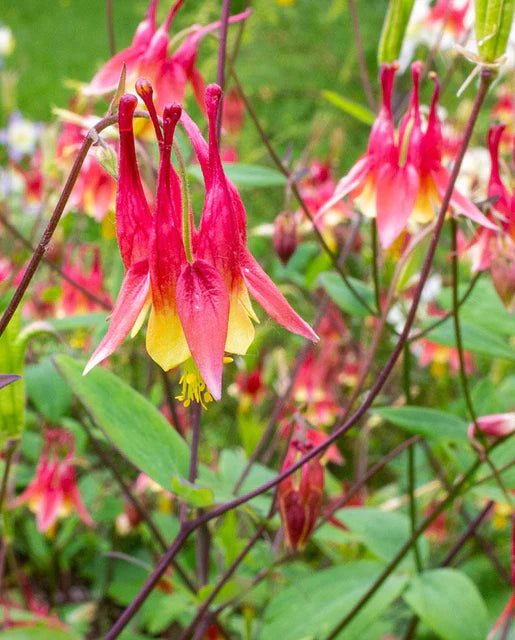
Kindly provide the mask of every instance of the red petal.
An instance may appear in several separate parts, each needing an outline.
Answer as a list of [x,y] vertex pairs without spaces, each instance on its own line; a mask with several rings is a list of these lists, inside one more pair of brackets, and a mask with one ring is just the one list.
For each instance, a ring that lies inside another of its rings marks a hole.
[[219,400],[221,396],[221,388],[224,350],[227,333],[229,313],[229,297],[225,284],[216,269],[203,260],[198,260],[194,263],[186,265],[179,277],[177,284],[177,309],[188,345],[196,365],[214,399]]
[[147,297],[149,290],[150,281],[147,261],[143,260],[133,265],[125,274],[119,294],[110,318],[109,330],[98,346],[84,369],[83,375],[87,374],[91,369],[110,355],[120,346],[134,325]]
[[419,178],[417,172],[411,164],[406,164],[403,168],[390,164],[386,164],[378,171],[376,198],[377,224],[381,245],[385,249],[391,245],[405,227],[408,219],[413,209],[416,200],[419,184]]
[[345,176],[341,178],[336,187],[333,196],[319,210],[316,216],[317,218],[325,212],[330,209],[346,195],[362,186],[372,169],[372,161],[369,155],[367,154],[360,158]]
[[[450,203],[453,208],[457,209],[457,213],[462,213],[477,223],[483,226],[497,231],[497,226],[493,223],[467,198],[460,193],[457,189],[453,189]],[[443,197],[447,189],[450,178],[448,171],[443,167],[438,170],[431,173],[440,194]]]
[[144,54],[146,45],[143,47],[139,45],[136,47],[130,47],[121,51],[114,56],[97,72],[88,86],[83,89],[84,95],[102,95],[114,90],[117,88],[123,64],[125,63],[128,77],[132,74],[140,57]]
[[273,282],[246,248],[241,255],[242,276],[249,291],[263,309],[281,325],[290,331],[315,342],[318,341],[318,337],[308,324],[295,312]]
[[41,495],[36,518],[37,529],[41,532],[48,530],[55,522],[57,520],[64,496],[61,489],[57,489],[47,488]]
[[152,217],[145,195],[136,160],[135,147],[132,120],[137,101],[135,96],[128,94],[120,99],[119,112],[120,148],[119,177],[117,185],[116,202],[116,228],[120,250],[125,267],[129,268],[132,264],[146,258],[148,253],[148,246]]

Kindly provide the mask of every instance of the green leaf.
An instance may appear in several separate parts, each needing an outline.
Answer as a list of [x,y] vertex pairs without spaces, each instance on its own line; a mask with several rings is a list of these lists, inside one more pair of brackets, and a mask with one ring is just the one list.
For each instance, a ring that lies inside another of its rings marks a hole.
[[[366,307],[361,303],[337,273],[333,272],[325,272],[319,275],[319,281],[333,301],[344,311],[352,315],[363,317],[369,316],[370,314]],[[359,280],[349,276],[349,281],[366,303],[373,308],[375,303],[372,289]]]
[[[337,516],[360,541],[381,560],[390,561],[409,538],[411,531],[409,518],[404,514],[386,511],[371,507],[351,507],[339,510]],[[428,554],[428,548],[426,539],[420,539],[417,543],[424,559]]]
[[70,388],[53,365],[52,360],[49,357],[42,359],[38,364],[26,366],[25,374],[28,395],[30,399],[47,420],[54,423],[58,423],[62,417],[66,414],[70,406],[71,396]]
[[[25,424],[25,381],[22,379],[0,390],[0,448],[9,438],[20,438]],[[0,373],[22,374],[24,360],[25,346],[24,342],[20,344],[19,338],[21,327],[21,309],[17,310],[0,339]]]
[[79,314],[61,318],[53,318],[49,319],[49,323],[58,331],[72,331],[77,329],[95,327],[106,323],[106,313],[98,312],[100,313]]
[[[475,353],[492,357],[515,361],[515,348],[498,336],[498,334],[465,320],[460,320],[460,325],[463,345],[464,349]],[[454,347],[456,346],[453,320],[450,318],[428,333],[427,338],[433,342],[447,346]]]
[[199,487],[191,483],[179,476],[175,475],[172,479],[172,492],[177,496],[181,498],[190,505],[194,507],[203,508],[212,505],[214,502],[214,495],[211,489],[204,487]]
[[480,594],[473,582],[463,573],[454,569],[444,568],[426,571],[417,576],[413,577],[403,597],[407,603],[422,620],[443,640],[484,640],[488,630],[488,620],[486,607]]
[[373,412],[399,427],[409,432],[431,438],[440,438],[453,441],[463,440],[467,440],[467,429],[468,423],[453,415],[436,409],[412,406],[404,406],[400,407],[389,407],[373,408]]
[[391,0],[388,9],[382,31],[378,51],[378,58],[379,64],[387,63],[391,63],[398,59],[401,51],[402,45],[414,2],[414,0]]
[[170,489],[173,475],[187,476],[189,451],[185,442],[151,403],[112,373],[98,366],[86,376],[81,375],[85,365],[63,355],[59,355],[53,359],[57,369],[66,380],[73,391],[92,415],[95,421],[119,450],[135,465],[165,489]]
[[[260,640],[280,639],[285,640],[299,640],[325,638],[329,633],[347,614],[381,573],[383,566],[376,563],[361,561],[325,569],[301,578],[275,595],[265,612],[263,627],[259,636]],[[367,630],[373,621],[377,619],[403,590],[406,580],[404,576],[392,575],[339,636],[343,640],[364,640]]]
[[[502,303],[490,279],[483,279],[476,283],[472,292],[467,299],[461,306],[459,312],[461,320],[488,330],[501,336],[512,337],[515,333],[515,315],[508,312]],[[446,310],[452,310],[452,291],[451,287],[444,287],[438,295],[438,303]],[[463,296],[467,288],[467,284],[459,287],[459,298]]]
[[[249,164],[227,163],[223,165],[227,176],[238,187],[242,189],[249,188],[280,186],[284,186],[287,181],[285,176],[281,173],[271,168]],[[188,172],[191,176],[199,180],[203,180],[201,168],[198,165],[189,167]]]
[[77,640],[77,636],[70,631],[66,631],[53,626],[49,626],[41,624],[36,624],[33,626],[16,628],[0,632],[0,640]]
[[353,101],[333,91],[325,90],[321,93],[329,102],[361,122],[368,125],[372,125],[376,119],[376,115],[368,108]]

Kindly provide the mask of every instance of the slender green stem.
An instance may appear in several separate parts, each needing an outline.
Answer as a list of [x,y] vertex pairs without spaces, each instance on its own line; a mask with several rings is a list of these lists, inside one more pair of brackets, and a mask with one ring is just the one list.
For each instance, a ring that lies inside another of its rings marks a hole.
[[374,288],[375,298],[375,302],[377,309],[377,314],[381,313],[380,279],[379,272],[379,259],[378,242],[377,223],[374,217],[371,221],[371,233],[372,255],[372,265]]
[[[455,335],[456,347],[458,352],[459,362],[459,369],[461,385],[468,411],[475,428],[475,437],[481,440],[484,446],[485,442],[485,438],[479,426],[476,413],[474,408],[466,369],[461,328],[459,318],[459,302],[458,298],[459,278],[457,236],[457,224],[455,219],[451,217],[452,262],[452,311]],[[486,463],[490,468],[496,481],[504,495],[509,505],[514,505],[511,496],[497,470],[493,462],[485,452],[484,457]]]
[[[409,447],[408,452],[408,470],[409,492],[409,510],[410,516],[411,534],[414,535],[416,528],[416,509],[415,486],[415,452],[414,447]],[[422,571],[423,567],[419,548],[417,543],[415,542],[413,546],[416,567],[418,572]]]
[[193,262],[192,239],[192,231],[191,227],[192,221],[190,213],[190,194],[186,167],[184,158],[178,144],[174,140],[173,147],[178,163],[178,171],[181,183],[182,205],[182,230],[184,247],[187,261],[191,263]]
[[3,512],[4,502],[7,492],[8,480],[12,463],[13,456],[17,447],[17,441],[11,440],[7,441],[6,449],[4,469],[2,477],[2,481],[0,487],[0,516]]

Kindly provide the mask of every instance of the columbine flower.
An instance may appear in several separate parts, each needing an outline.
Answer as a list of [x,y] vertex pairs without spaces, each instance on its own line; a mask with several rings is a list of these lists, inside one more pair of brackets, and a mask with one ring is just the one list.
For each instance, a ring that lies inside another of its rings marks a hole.
[[[435,87],[425,130],[422,125],[419,101],[419,81],[422,65],[418,61],[412,65],[413,89],[409,108],[399,127],[398,140],[396,139],[391,102],[394,76],[397,69],[397,64],[383,65],[381,69],[381,81],[383,93],[382,106],[370,135],[367,153],[359,159],[349,173],[340,180],[333,196],[319,211],[318,216],[347,194],[367,217],[376,217],[379,236],[383,248],[388,248],[402,232],[409,220],[416,223],[426,223],[433,219],[440,206],[449,182],[449,173],[442,163],[442,133],[437,111],[439,92],[439,82],[434,74]],[[450,202],[451,206],[483,226],[495,229],[495,225],[488,220],[474,204],[454,188]]]
[[[96,247],[82,246],[73,260],[70,251],[66,256],[63,266],[63,272],[86,290],[107,304],[110,304],[110,298],[104,287],[104,275],[101,268],[100,249]],[[92,312],[99,310],[99,305],[88,297],[66,280],[62,280],[62,297],[60,304],[63,315],[67,316],[72,314]],[[87,254],[92,254],[88,272],[86,268]]]
[[515,299],[515,192],[511,195],[501,179],[500,171],[499,150],[505,125],[500,124],[490,128],[488,135],[488,145],[491,163],[491,169],[488,187],[488,197],[495,200],[491,206],[492,212],[488,214],[491,220],[496,223],[495,229],[480,228],[470,242],[464,246],[462,250],[467,252],[472,260],[472,272],[490,269],[493,283],[503,303],[510,309],[514,303]]
[[[147,310],[151,306],[146,343],[149,354],[165,371],[184,363],[181,399],[187,405],[193,400],[203,404],[221,397],[221,384],[224,353],[245,354],[254,336],[254,329],[250,318],[256,319],[248,295],[249,291],[270,315],[286,328],[307,338],[316,340],[316,334],[293,310],[246,248],[246,215],[238,191],[226,178],[219,155],[216,123],[221,93],[220,88],[213,84],[206,90],[206,102],[209,124],[209,146],[202,136],[198,128],[177,104],[166,106],[163,116],[164,136],[161,132],[152,98],[152,89],[147,81],[139,81],[138,91],[149,110],[160,146],[160,161],[155,214],[151,216],[142,188],[135,157],[132,117],[136,106],[136,97],[128,95],[122,97],[119,108],[120,162],[116,212],[117,232],[121,254],[127,271],[111,317],[109,330],[86,366],[85,373],[113,352],[131,331],[133,336],[143,323]],[[206,185],[205,203],[198,231],[194,229],[193,216],[180,179],[169,160],[176,124],[181,117],[201,163]]]
[[[167,55],[170,43],[169,32],[174,17],[185,0],[176,0],[163,24],[156,31],[156,16],[157,0],[152,0],[144,20],[138,27],[130,47],[118,53],[99,70],[91,82],[84,90],[85,95],[102,95],[115,90],[118,84],[123,64],[126,64],[126,86],[132,90],[138,77],[147,77],[154,87],[159,111],[163,110],[166,104],[172,101],[182,102],[189,82],[191,86],[202,109],[205,86],[204,80],[195,65],[199,47],[204,37],[219,27],[221,23],[217,22],[201,27],[197,25],[172,55]],[[231,17],[228,22],[232,23],[246,19],[250,14],[250,10]]]
[[[294,550],[304,548],[320,514],[324,487],[324,468],[318,456],[308,462],[280,483],[278,487],[278,503],[284,532],[287,544]],[[293,439],[290,444],[282,469],[283,472],[288,469],[313,448],[313,445]]]
[[45,431],[45,444],[36,471],[35,477],[26,489],[13,503],[13,508],[28,501],[30,509],[36,513],[36,522],[38,530],[44,532],[52,528],[59,517],[67,517],[74,509],[86,525],[92,526],[93,522],[85,508],[76,483],[75,469],[73,465],[74,455],[74,441],[71,433],[63,429],[54,429]]

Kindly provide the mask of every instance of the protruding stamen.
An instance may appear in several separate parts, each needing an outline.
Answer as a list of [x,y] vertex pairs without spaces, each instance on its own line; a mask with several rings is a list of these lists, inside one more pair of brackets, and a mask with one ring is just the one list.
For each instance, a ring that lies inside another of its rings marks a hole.
[[153,100],[153,88],[150,82],[146,78],[141,78],[137,80],[135,87],[138,94],[143,101],[148,111],[154,127],[157,138],[159,142],[163,142],[163,137],[157,114]]
[[205,410],[207,403],[214,401],[202,377],[199,372],[197,367],[192,358],[190,358],[183,364],[183,374],[178,382],[182,387],[181,393],[175,397],[187,407],[194,401],[201,405]]

